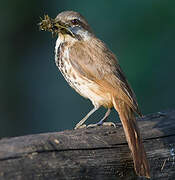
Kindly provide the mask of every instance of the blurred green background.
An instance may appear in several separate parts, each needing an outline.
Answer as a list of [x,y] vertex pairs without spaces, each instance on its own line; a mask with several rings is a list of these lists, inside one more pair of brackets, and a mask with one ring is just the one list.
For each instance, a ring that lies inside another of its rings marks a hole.
[[[89,22],[97,36],[105,42],[112,51],[116,54],[125,73],[136,94],[141,109],[144,114],[156,112],[175,107],[175,82],[174,84],[175,75],[175,1],[171,0],[167,1],[159,0],[148,1],[130,0],[113,0],[109,1],[103,0],[90,1],[74,0],[64,0],[40,1],[32,0],[28,1],[18,0],[13,1],[7,0],[1,1],[0,10],[0,116],[0,137],[15,136],[43,132],[58,131],[66,129],[72,129],[85,115],[92,107],[91,103],[87,100],[81,97],[69,87],[55,65],[54,60],[54,50],[56,38],[52,38],[51,33],[39,31],[37,24],[40,20],[39,17],[43,17],[44,14],[49,14],[50,17],[54,17],[60,12],[64,10],[72,10],[80,12]],[[95,122],[101,118],[106,110],[102,109],[89,119],[88,123]],[[115,121],[117,118],[117,113],[113,111],[109,119]]]

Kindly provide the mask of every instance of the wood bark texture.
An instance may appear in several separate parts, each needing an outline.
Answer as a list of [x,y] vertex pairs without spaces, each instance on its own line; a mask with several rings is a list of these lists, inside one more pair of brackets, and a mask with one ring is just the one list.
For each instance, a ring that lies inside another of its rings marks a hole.
[[[68,130],[61,132],[38,134],[8,138],[4,138],[0,140],[0,180],[70,180],[111,180],[115,179],[122,180],[138,180],[146,178],[137,177],[134,171],[132,158],[125,137],[121,123],[117,123],[115,127],[102,126],[93,128],[86,128],[75,130]],[[175,180],[175,110],[168,110],[170,111],[158,112],[138,119],[139,126],[141,131],[145,148],[150,164],[152,180]]]

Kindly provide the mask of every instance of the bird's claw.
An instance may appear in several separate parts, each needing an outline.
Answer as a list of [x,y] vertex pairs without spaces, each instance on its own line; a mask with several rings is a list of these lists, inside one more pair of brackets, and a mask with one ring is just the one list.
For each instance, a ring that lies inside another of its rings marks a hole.
[[115,123],[111,122],[104,122],[102,123],[90,124],[86,127],[89,128],[91,128],[99,126],[103,125],[101,126],[111,126],[116,127]]
[[79,125],[77,124],[74,129],[80,129],[88,127],[84,124],[82,125]]

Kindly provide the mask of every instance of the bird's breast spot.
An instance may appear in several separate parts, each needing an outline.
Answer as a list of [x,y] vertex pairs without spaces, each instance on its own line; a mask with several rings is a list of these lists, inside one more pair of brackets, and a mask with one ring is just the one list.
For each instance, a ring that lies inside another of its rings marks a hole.
[[93,104],[104,104],[104,103],[106,100],[106,98],[99,93],[99,88],[97,84],[90,80],[85,78],[83,78],[77,74],[77,72],[72,68],[71,64],[66,56],[63,57],[65,58],[61,58],[58,62],[58,66],[65,79],[71,87],[75,89],[78,93],[84,97],[89,99],[91,100]]

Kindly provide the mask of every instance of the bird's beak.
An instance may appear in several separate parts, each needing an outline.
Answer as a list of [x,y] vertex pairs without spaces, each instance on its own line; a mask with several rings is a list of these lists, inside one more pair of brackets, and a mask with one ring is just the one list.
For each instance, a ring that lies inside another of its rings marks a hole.
[[53,35],[57,35],[59,33],[65,34],[69,34],[74,37],[74,33],[70,30],[69,26],[61,22],[56,19],[54,19],[50,18],[47,14],[46,16],[45,14],[44,19],[40,18],[41,20],[42,21],[38,24],[40,28],[40,30],[52,32]]

